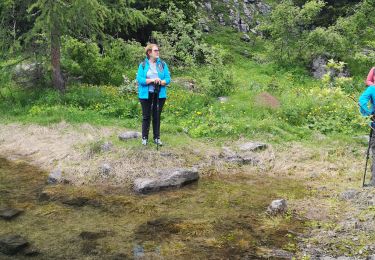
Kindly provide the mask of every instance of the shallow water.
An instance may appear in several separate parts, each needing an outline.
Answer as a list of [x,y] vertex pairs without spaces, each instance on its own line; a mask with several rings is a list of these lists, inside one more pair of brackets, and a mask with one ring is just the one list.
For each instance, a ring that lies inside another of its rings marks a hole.
[[[75,187],[68,185],[47,186],[45,183],[47,174],[31,166],[21,162],[11,162],[0,158],[0,208],[15,207],[25,211],[22,215],[11,221],[0,220],[0,235],[11,233],[24,236],[41,253],[37,259],[259,259],[264,259],[268,250],[274,248],[296,250],[294,232],[303,232],[303,224],[291,214],[281,217],[268,218],[264,213],[271,200],[281,197],[288,198],[299,198],[305,195],[303,186],[290,179],[277,180],[273,178],[256,175],[237,175],[203,178],[197,183],[176,191],[168,191],[146,196],[139,196],[123,190],[119,187]],[[0,259],[8,258],[0,253]]]

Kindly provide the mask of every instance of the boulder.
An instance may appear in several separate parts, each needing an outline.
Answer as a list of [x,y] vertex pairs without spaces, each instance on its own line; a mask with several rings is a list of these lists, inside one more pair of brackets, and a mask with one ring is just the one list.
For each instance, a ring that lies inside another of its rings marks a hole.
[[272,215],[276,215],[285,213],[287,210],[287,201],[284,199],[279,199],[271,202],[267,209],[267,214]]
[[0,252],[6,255],[13,255],[18,253],[25,249],[27,246],[28,248],[29,243],[26,239],[21,236],[17,235],[2,235],[4,236],[0,236]]
[[29,88],[43,84],[44,78],[44,74],[45,72],[41,63],[33,62],[23,62],[23,63],[16,65],[13,70],[12,75],[12,79],[19,85],[25,88]]
[[133,131],[127,131],[129,132],[124,132],[122,133],[118,136],[119,140],[124,141],[131,139],[136,139],[141,137],[142,135],[141,133]]
[[199,175],[196,170],[184,169],[179,169],[175,170],[170,170],[163,173],[159,173],[158,177],[152,178],[139,178],[134,181],[134,191],[137,193],[145,194],[162,190],[173,188],[179,188],[183,186],[196,181],[199,179]]
[[0,218],[7,220],[11,220],[15,218],[20,215],[24,211],[17,209],[10,208],[6,208],[4,209],[0,209]]
[[322,79],[323,76],[329,71],[333,77],[346,77],[350,76],[350,74],[346,67],[342,72],[334,69],[329,69],[325,66],[328,64],[328,58],[327,58],[324,56],[319,56],[314,59],[313,59],[311,67],[311,72],[313,76],[314,77],[318,79]]

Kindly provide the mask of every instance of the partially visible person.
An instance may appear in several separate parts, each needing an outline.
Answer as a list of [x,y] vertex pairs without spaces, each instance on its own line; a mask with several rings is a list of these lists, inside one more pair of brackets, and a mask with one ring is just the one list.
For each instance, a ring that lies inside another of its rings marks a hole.
[[375,86],[375,67],[374,67],[369,71],[366,81],[366,85],[369,86]]
[[[375,126],[374,122],[375,102],[375,85],[371,84],[373,85],[369,85],[366,89],[361,95],[359,99],[359,103],[360,111],[363,116],[370,116],[372,117],[372,121],[371,126],[373,129]],[[375,186],[375,131],[371,130],[372,134],[371,134],[369,143],[371,151],[372,157],[371,175],[370,186]],[[370,102],[370,107],[368,106],[369,104]]]
[[[146,59],[140,63],[137,74],[138,90],[138,95],[142,108],[142,144],[147,146],[149,135],[149,130],[152,116],[153,135],[154,143],[159,145],[163,145],[160,139],[160,118],[163,107],[167,97],[167,87],[171,80],[170,73],[167,65],[159,56],[159,47],[155,44],[148,44],[145,48]],[[155,85],[160,85],[159,95],[155,94]],[[157,102],[159,102],[159,115],[157,112]]]

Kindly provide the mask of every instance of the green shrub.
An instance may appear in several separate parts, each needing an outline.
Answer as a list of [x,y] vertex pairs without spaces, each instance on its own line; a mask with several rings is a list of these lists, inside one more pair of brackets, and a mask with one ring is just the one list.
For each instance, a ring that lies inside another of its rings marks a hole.
[[229,70],[223,66],[211,66],[209,74],[209,84],[206,88],[205,90],[207,95],[213,97],[227,96],[234,92],[235,89],[233,79],[233,75],[230,70]]
[[70,75],[68,76],[82,78],[80,82],[97,85],[110,84],[118,86],[123,82],[123,75],[134,78],[139,63],[143,58],[143,51],[141,45],[136,42],[126,42],[121,39],[113,39],[109,40],[103,44],[104,53],[100,53],[100,50],[97,44],[93,42],[83,42],[70,37],[66,37],[63,42],[62,57],[62,65],[64,69]]

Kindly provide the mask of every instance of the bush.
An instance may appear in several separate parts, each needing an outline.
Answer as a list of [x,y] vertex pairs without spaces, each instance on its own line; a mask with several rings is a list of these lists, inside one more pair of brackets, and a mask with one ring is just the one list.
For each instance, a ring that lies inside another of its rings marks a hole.
[[167,31],[162,33],[157,31],[153,32],[152,36],[160,46],[163,52],[163,57],[168,63],[178,67],[193,67],[202,64],[222,64],[222,53],[216,49],[202,42],[202,33],[197,28],[199,27],[197,21],[188,22],[183,11],[179,9],[172,3],[171,4],[167,11],[162,13],[161,20],[165,21],[167,29]]
[[234,92],[235,88],[234,89],[233,74],[228,69],[223,66],[211,66],[209,74],[209,85],[207,86],[205,90],[207,95],[213,97],[227,96],[232,93]]
[[121,39],[111,39],[103,45],[102,54],[98,45],[93,42],[83,42],[70,37],[66,37],[63,42],[62,57],[62,63],[63,69],[67,72],[70,77],[81,78],[81,82],[85,83],[98,85],[109,84],[119,86],[123,81],[123,74],[125,74],[129,77],[135,77],[137,66],[143,58],[143,51],[141,45],[136,42],[126,42]]

